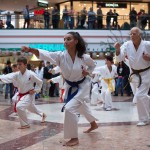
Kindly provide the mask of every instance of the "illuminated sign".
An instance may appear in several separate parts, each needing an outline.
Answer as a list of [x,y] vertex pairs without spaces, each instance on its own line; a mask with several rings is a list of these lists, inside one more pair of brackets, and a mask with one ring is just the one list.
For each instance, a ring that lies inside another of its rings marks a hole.
[[34,15],[42,15],[44,13],[44,9],[40,9],[42,10],[34,10]]
[[48,6],[48,2],[46,1],[38,0],[37,4],[39,7],[43,7],[47,8]]
[[30,44],[29,47],[32,48],[41,49],[54,52],[57,51],[64,51],[65,49],[64,44]]
[[119,7],[119,5],[114,3],[106,3],[105,6],[108,7]]
[[125,3],[97,3],[97,7],[101,6],[103,8],[127,8],[127,4]]

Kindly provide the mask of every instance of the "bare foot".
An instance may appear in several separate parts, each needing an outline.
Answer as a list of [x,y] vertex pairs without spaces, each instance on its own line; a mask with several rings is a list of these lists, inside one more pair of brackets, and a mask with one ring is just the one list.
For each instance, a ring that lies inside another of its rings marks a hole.
[[92,131],[93,130],[97,129],[98,127],[97,123],[94,121],[90,123],[91,125],[91,126],[88,130],[84,131],[84,133],[88,133]]
[[62,145],[64,146],[74,146],[79,144],[79,142],[78,138],[73,138],[67,142]]
[[24,125],[26,126],[22,126],[17,129],[23,129],[30,128],[30,125]]
[[42,118],[41,124],[42,123],[46,122],[45,121],[46,116],[47,117],[45,113],[43,113]]

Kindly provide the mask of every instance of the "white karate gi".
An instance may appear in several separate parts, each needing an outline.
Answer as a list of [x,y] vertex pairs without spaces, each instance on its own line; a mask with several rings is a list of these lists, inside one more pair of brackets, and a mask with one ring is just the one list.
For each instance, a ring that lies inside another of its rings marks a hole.
[[39,71],[39,68],[36,68],[35,72],[40,79],[43,80],[44,67],[42,67]]
[[[34,72],[26,69],[25,73],[23,75],[20,71],[8,74],[4,76],[0,76],[0,79],[5,83],[14,83],[15,85],[18,89],[18,93],[25,93],[33,89],[37,92],[40,92],[42,85],[42,80],[40,80]],[[39,110],[36,107],[34,103],[35,98],[35,94],[32,95],[28,94],[24,96],[23,96],[17,104],[16,107],[20,122],[21,126],[24,126],[29,125],[26,114],[26,109],[27,109],[32,112],[41,116],[42,118],[43,113]],[[34,88],[34,83],[36,83],[36,85]],[[15,96],[17,96],[16,94]]]
[[[133,93],[134,96],[137,89],[137,83],[133,82],[129,82]],[[132,72],[131,68],[129,64],[129,60],[125,58],[125,61],[124,61],[127,66],[129,67],[130,71],[131,74]],[[133,97],[133,103],[136,104],[137,102],[136,96]]]
[[92,84],[91,97],[91,105],[97,105],[97,104],[101,99],[101,94],[99,92],[100,83],[99,82],[100,75],[98,74],[94,74],[94,76],[92,80]]
[[[64,80],[62,76],[63,75],[59,75],[59,76],[52,78],[51,79],[52,82],[55,83],[59,83],[59,88],[60,96],[62,94],[61,91],[61,89],[64,89]],[[64,98],[65,92],[64,92],[62,97],[64,101]]]
[[111,94],[113,91],[109,89],[111,87],[103,80],[106,79],[112,79],[111,84],[112,84],[112,88],[115,89],[115,81],[114,79],[117,75],[117,67],[114,65],[112,65],[112,71],[110,72],[107,66],[107,65],[100,67],[99,67],[95,70],[99,71],[100,76],[101,80],[101,87],[102,85],[101,93],[104,103],[104,109],[110,108],[110,110],[113,106],[112,105],[112,99]]
[[[90,85],[91,83],[89,78],[87,78],[80,84],[79,85],[79,90],[77,94],[66,104],[65,109],[64,129],[64,138],[67,139],[74,138],[78,138],[78,117],[79,116],[75,115],[79,113],[84,115],[89,122],[92,122],[96,120],[96,118],[92,116],[91,112],[87,106],[85,102],[86,100],[90,100],[89,96],[90,92]],[[91,59],[89,55],[85,54],[84,53],[83,58],[75,57],[75,61],[73,62],[68,52],[67,51],[61,52],[48,52],[43,50],[39,50],[39,57],[40,59],[49,61],[54,64],[60,67],[63,77],[68,80],[72,82],[74,81],[75,82],[79,81],[84,78],[83,77],[82,72],[82,68],[84,68],[88,67],[88,69],[91,73],[92,72],[95,66],[95,64],[93,60]],[[65,81],[65,92],[68,93],[69,87],[70,87]]]
[[[143,58],[143,52],[146,54],[150,55],[150,42],[148,41],[144,41],[142,40],[138,48],[138,50],[136,50],[134,46],[132,41],[125,42],[121,47],[121,51],[119,56],[116,56],[117,61],[124,61],[126,55],[128,58],[130,67],[136,70],[144,69],[150,66],[150,61],[145,61]],[[150,87],[150,69],[140,73],[142,79],[142,83],[140,87],[136,89],[135,95],[137,102],[137,107],[139,119],[139,121],[148,121],[149,115],[149,108],[150,110],[149,104],[150,99],[148,96],[148,91]],[[137,75],[133,75],[132,77],[133,79],[132,81],[138,84],[139,83],[139,79]]]

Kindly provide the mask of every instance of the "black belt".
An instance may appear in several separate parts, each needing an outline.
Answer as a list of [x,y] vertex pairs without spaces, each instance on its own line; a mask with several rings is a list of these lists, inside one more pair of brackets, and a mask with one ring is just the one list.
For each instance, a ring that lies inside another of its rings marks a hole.
[[131,76],[135,74],[138,75],[139,79],[139,83],[138,88],[139,88],[142,82],[142,79],[140,73],[145,71],[149,69],[150,69],[150,66],[144,69],[136,70],[132,68],[131,67],[132,72],[129,77],[129,82],[131,77]]

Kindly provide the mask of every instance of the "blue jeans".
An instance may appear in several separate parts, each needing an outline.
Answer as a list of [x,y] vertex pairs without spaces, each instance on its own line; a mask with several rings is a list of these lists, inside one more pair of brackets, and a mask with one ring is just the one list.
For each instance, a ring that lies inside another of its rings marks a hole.
[[13,96],[13,87],[12,83],[8,83],[10,84],[6,84],[5,94],[7,97],[10,92],[10,98],[14,97]]
[[64,29],[68,29],[68,20],[69,22],[68,17],[64,17],[63,19],[64,23]]
[[122,96],[124,92],[124,79],[125,78],[121,77],[117,79],[115,90],[115,94],[118,95],[118,92],[120,86],[121,94]]
[[74,17],[70,17],[69,20],[69,25],[70,29],[73,29],[74,25]]
[[49,29],[49,22],[50,20],[49,19],[45,19],[44,25],[46,29]]

